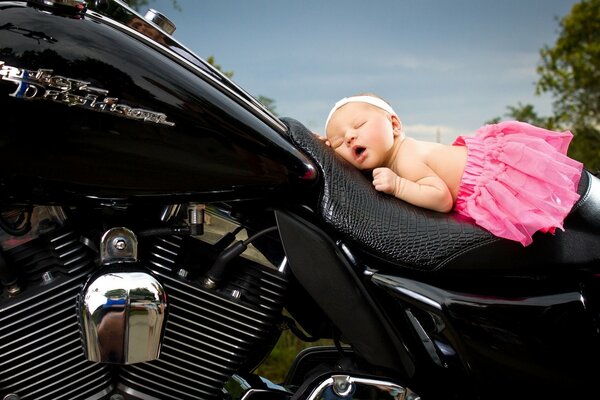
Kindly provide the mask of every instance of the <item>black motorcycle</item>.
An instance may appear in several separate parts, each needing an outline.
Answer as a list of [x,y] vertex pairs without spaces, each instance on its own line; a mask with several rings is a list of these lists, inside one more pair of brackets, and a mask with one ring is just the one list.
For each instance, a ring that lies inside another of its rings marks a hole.
[[[565,222],[565,232],[537,235],[530,247],[498,238],[456,215],[423,210],[373,190],[368,178],[338,157],[296,119],[276,117],[240,87],[172,38],[173,24],[156,11],[144,18],[119,1],[38,0],[0,2],[0,399],[222,399],[226,400],[437,399],[597,398],[600,351],[600,180],[585,170],[579,188],[581,198]],[[329,339],[333,345],[310,347],[300,352],[283,382],[272,382],[254,373],[269,355],[284,328],[306,341]]]

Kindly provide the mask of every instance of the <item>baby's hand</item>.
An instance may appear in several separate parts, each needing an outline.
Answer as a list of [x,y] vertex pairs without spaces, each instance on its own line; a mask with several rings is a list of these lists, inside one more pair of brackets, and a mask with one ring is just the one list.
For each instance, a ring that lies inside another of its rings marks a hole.
[[326,136],[320,134],[316,132],[313,132],[314,135],[319,139],[324,142],[327,146],[331,147],[331,145],[329,141]]
[[396,195],[397,190],[397,186],[400,182],[399,176],[394,172],[391,169],[382,167],[383,168],[375,168],[373,171],[373,184],[376,190],[392,195]]

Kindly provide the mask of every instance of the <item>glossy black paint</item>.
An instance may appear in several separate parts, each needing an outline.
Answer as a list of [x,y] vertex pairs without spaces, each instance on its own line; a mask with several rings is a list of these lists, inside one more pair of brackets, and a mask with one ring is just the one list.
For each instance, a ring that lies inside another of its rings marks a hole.
[[[82,17],[59,15],[27,6],[25,2],[0,2],[0,59],[5,77],[0,82],[0,105],[3,117],[0,139],[0,183],[15,200],[38,201],[86,197],[115,200],[132,200],[140,197],[171,201],[176,197],[191,197],[200,201],[264,198],[276,191],[285,192],[291,183],[311,183],[317,175],[308,159],[290,144],[285,135],[285,126],[271,120],[245,100],[248,96],[230,82],[218,74],[208,75],[192,63],[179,58],[160,45],[91,12]],[[6,69],[11,67],[35,73],[44,68],[47,80],[51,80],[57,85],[38,85],[38,94],[34,96],[15,81],[6,79]],[[97,95],[97,102],[104,100],[118,104],[117,110],[132,109],[150,111],[152,116],[148,121],[125,117],[117,112],[107,112],[110,106],[90,106],[90,100],[81,100],[89,95]],[[76,90],[79,82],[89,82],[87,86],[105,91]],[[56,89],[61,95],[43,97],[41,91]],[[56,88],[61,82],[72,85],[68,93]],[[86,106],[69,103],[86,102]],[[155,121],[169,122],[171,126]]]
[[[595,366],[600,355],[600,342],[597,323],[598,307],[582,288],[593,283],[597,286],[598,277],[593,274],[569,273],[538,275],[536,280],[524,270],[521,274],[510,274],[496,280],[492,291],[488,280],[476,278],[461,283],[463,290],[452,289],[452,283],[438,283],[434,286],[426,283],[393,275],[374,274],[373,282],[407,310],[413,326],[420,326],[432,340],[431,347],[440,369],[465,370],[464,387],[477,388],[478,393],[487,399],[503,398],[508,392],[520,399],[526,393],[555,395],[579,389],[584,392],[593,388],[597,371]],[[457,388],[460,384],[456,379],[453,383]]]

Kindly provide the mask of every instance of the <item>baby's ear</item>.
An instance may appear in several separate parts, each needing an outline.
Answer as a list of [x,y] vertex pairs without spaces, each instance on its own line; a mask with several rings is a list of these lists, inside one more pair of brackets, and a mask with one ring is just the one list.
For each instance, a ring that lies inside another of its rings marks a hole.
[[327,137],[318,133],[314,132],[313,131],[313,135],[320,140],[324,142],[327,146],[331,147],[330,141],[329,141]]
[[395,137],[396,136],[400,136],[403,132],[403,128],[402,123],[399,118],[395,115],[391,115],[391,121]]

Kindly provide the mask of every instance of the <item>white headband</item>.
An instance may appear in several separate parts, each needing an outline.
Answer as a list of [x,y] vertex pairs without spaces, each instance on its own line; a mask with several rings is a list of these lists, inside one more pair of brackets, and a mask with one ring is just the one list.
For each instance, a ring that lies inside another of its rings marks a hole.
[[329,113],[326,121],[325,128],[326,129],[331,118],[335,111],[336,111],[344,105],[351,102],[360,102],[369,104],[384,110],[393,115],[397,116],[397,115],[390,105],[383,100],[379,98],[373,96],[365,95],[359,96],[353,96],[344,98],[338,101],[333,107]]

